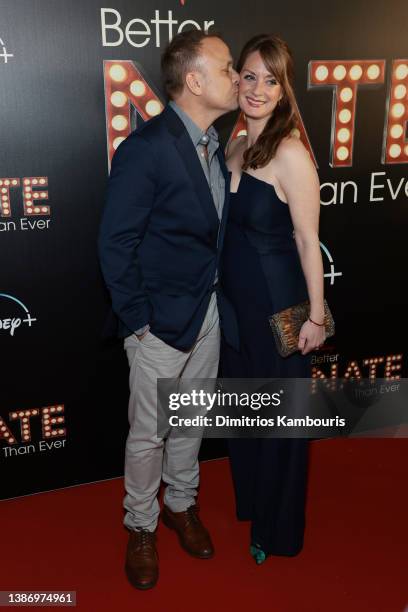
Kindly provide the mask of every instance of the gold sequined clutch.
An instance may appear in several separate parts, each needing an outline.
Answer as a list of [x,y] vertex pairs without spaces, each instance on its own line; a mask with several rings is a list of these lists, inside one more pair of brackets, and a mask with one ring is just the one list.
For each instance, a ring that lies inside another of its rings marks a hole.
[[[283,310],[275,314],[268,318],[275,340],[278,352],[282,357],[286,357],[292,354],[298,350],[298,342],[300,330],[304,322],[308,319],[310,311],[310,305],[309,300]],[[335,324],[330,310],[326,300],[324,300],[324,319],[326,339],[334,335],[335,331]]]

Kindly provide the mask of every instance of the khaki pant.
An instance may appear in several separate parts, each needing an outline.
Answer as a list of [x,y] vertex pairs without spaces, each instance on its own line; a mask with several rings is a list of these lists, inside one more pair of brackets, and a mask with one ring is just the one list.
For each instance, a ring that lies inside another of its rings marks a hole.
[[199,478],[198,456],[201,440],[196,438],[183,438],[172,436],[172,429],[165,441],[157,437],[157,378],[216,378],[218,369],[220,340],[220,331],[215,291],[211,296],[209,306],[195,345],[189,352],[180,351],[168,345],[149,332],[141,341],[134,335],[127,337],[124,344],[130,367],[130,394],[128,415],[130,427],[126,445],[125,464],[125,481],[126,495],[123,504],[127,512],[123,523],[130,529],[143,528],[153,531],[156,527],[159,513],[157,495],[161,479],[167,484],[164,502],[173,512],[183,511],[195,503]]

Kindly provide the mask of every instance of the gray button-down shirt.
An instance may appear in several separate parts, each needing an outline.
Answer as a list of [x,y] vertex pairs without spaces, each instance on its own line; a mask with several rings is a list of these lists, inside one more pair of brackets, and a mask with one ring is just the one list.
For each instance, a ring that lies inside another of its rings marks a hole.
[[221,220],[225,197],[225,181],[216,152],[219,146],[218,134],[213,126],[208,129],[207,134],[210,140],[207,146],[208,156],[208,161],[204,152],[204,147],[200,142],[201,138],[206,132],[202,131],[196,124],[174,101],[170,101],[169,104],[179,117],[185,126],[188,133],[195,147],[208,183],[218,215]]

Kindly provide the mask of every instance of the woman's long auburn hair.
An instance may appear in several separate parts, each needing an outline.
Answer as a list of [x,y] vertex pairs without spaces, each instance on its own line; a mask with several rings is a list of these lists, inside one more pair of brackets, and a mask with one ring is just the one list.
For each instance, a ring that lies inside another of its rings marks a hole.
[[250,39],[245,45],[238,60],[237,71],[241,72],[248,56],[254,52],[259,52],[266,67],[275,78],[282,88],[282,98],[277,105],[259,137],[254,144],[245,151],[243,158],[243,170],[250,168],[256,169],[264,167],[273,158],[282,139],[290,135],[293,129],[298,127],[297,114],[297,106],[293,89],[294,70],[292,54],[288,46],[283,40],[276,36],[268,34],[261,34]]

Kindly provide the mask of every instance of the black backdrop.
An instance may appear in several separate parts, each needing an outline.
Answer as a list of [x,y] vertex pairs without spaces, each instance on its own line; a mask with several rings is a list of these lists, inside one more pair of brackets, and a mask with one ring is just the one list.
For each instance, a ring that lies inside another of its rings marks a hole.
[[[0,0],[0,109],[1,113],[0,184],[1,201],[0,234],[0,341],[1,359],[0,436],[1,496],[5,498],[122,475],[127,423],[127,364],[120,344],[100,339],[108,304],[97,261],[96,240],[107,180],[109,99],[105,101],[104,62],[131,60],[152,89],[160,95],[159,58],[169,34],[169,23],[159,23],[160,47],[156,39],[155,11],[163,22],[170,16],[180,24],[190,19],[202,26],[207,19],[228,39],[235,58],[248,37],[267,30],[286,38],[295,55],[298,104],[318,166],[321,183],[356,182],[357,202],[350,187],[346,189],[343,203],[321,204],[321,237],[325,270],[325,291],[337,323],[337,335],[320,355],[319,369],[327,376],[333,364],[341,377],[353,361],[365,377],[369,371],[364,359],[379,358],[377,375],[384,378],[386,363],[403,368],[388,370],[389,376],[403,375],[407,328],[401,324],[406,312],[406,225],[408,200],[406,135],[407,95],[400,87],[397,101],[388,98],[397,85],[408,86],[404,65],[408,65],[407,23],[408,5],[404,0],[392,0],[386,7],[382,0],[335,2],[329,5],[321,0],[288,3],[181,0],[115,0],[106,14],[106,23],[114,23],[120,14],[122,31],[131,19],[143,19],[151,29],[150,42],[139,48],[125,40],[118,46],[103,45],[101,8],[107,5],[97,0]],[[333,87],[311,87],[312,74],[327,60],[344,62],[385,61],[384,83],[358,88],[352,165],[331,165]],[[401,155],[382,161],[384,125],[394,102],[403,105],[394,111],[403,129]],[[229,137],[238,117],[231,115],[221,119],[218,126],[224,143]],[[224,454],[222,442],[204,441],[202,458]],[[374,179],[385,186],[374,193],[384,201],[370,201],[370,180],[375,172],[385,172]],[[106,43],[118,41],[119,30],[106,30]],[[332,187],[322,187],[322,202],[331,201]],[[129,30],[147,29],[140,21],[129,26]],[[400,79],[390,86],[390,80],[398,66]],[[140,45],[147,35],[128,35]],[[56,407],[47,423],[46,407]],[[26,177],[37,180],[26,184]],[[41,196],[48,191],[48,201]]]

